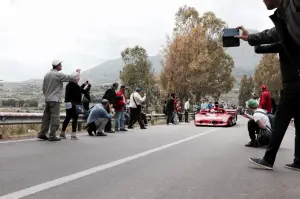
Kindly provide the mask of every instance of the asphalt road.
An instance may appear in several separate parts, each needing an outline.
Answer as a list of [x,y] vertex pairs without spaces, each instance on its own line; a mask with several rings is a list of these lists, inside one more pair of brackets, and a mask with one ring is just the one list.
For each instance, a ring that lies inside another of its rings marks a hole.
[[300,172],[284,169],[284,164],[289,163],[293,160],[294,136],[294,130],[292,126],[288,131],[278,155],[274,171],[257,170],[248,161],[248,156],[258,157],[264,154],[264,149],[255,149],[243,147],[249,141],[245,124],[245,119],[241,119],[237,126],[229,128],[215,128],[195,127],[192,123],[173,126],[153,126],[146,130],[137,129],[124,133],[111,134],[107,137],[89,137],[83,134],[78,141],[66,140],[56,143],[32,140],[21,142],[0,143],[0,199],[18,198],[39,199],[137,199],[197,199],[201,198],[208,199],[284,199],[298,199],[300,194]]

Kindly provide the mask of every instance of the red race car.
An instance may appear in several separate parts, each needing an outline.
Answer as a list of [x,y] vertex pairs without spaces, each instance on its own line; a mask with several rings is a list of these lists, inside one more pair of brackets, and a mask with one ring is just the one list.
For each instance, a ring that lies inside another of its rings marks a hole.
[[218,126],[223,127],[221,126],[227,127],[236,125],[237,119],[237,115],[236,111],[232,110],[227,110],[220,108],[214,108],[212,109],[206,110],[202,110],[199,112],[195,114],[195,118],[194,123],[196,126]]

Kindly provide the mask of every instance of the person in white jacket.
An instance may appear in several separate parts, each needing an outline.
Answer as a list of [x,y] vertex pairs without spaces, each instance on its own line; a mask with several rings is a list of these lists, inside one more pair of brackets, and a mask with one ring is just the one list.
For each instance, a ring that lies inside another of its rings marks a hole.
[[133,129],[133,126],[137,120],[139,124],[141,129],[147,129],[142,121],[141,116],[141,105],[146,99],[146,93],[142,98],[140,94],[141,90],[140,88],[136,88],[136,91],[130,95],[130,105],[129,103],[130,111],[130,119],[128,127],[128,129]]
[[185,103],[184,107],[185,115],[185,122],[188,123],[189,122],[188,119],[188,114],[190,110],[190,99],[188,99]]

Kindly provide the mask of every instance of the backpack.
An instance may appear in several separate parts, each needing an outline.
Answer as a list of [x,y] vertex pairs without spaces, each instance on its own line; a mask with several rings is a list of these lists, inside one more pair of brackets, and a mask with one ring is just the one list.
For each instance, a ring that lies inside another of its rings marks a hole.
[[257,136],[257,140],[260,146],[264,146],[269,144],[271,138],[272,132],[272,128],[274,125],[274,117],[275,119],[274,115],[265,113],[266,112],[259,111],[255,111],[258,113],[264,114],[264,115],[268,116],[271,126],[271,128],[267,126],[267,129],[260,129],[260,130]]

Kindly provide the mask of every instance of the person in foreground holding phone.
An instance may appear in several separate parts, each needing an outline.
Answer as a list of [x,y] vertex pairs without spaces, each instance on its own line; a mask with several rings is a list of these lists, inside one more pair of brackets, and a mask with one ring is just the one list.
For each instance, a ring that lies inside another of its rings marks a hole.
[[[272,125],[271,124],[270,115],[268,115],[266,110],[259,108],[258,107],[258,103],[255,99],[251,99],[247,101],[248,113],[246,111],[243,116],[249,119],[250,119],[248,123],[248,128],[249,136],[251,140],[248,144],[244,145],[247,147],[252,147],[256,148],[260,146],[267,146],[269,143],[272,131],[271,129]],[[258,135],[256,138],[256,134]],[[254,113],[252,114],[249,113]]]
[[300,4],[299,0],[263,0],[268,10],[272,10],[277,8],[273,15],[270,17],[276,27],[256,34],[251,34],[242,26],[238,27],[238,29],[242,30],[242,34],[236,37],[248,42],[252,46],[257,46],[265,44],[271,44],[264,49],[264,53],[279,53],[280,61],[280,66],[283,83],[283,90],[281,91],[280,100],[275,117],[271,140],[266,152],[263,158],[249,158],[250,161],[261,168],[272,170],[277,154],[284,136],[292,117],[294,117],[295,127],[296,129],[294,162],[285,166],[286,168],[300,171],[300,107],[298,104],[300,100],[300,58],[299,54],[300,50],[300,23],[299,12]]

